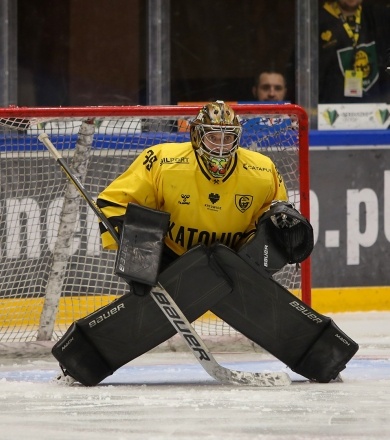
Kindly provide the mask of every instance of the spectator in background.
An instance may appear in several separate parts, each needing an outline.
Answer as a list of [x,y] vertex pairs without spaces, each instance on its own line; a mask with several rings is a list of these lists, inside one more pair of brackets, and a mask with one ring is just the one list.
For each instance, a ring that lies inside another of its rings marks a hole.
[[[286,101],[287,90],[286,79],[283,73],[272,69],[265,69],[255,77],[254,85],[252,88],[252,92],[255,99],[261,102],[267,103],[276,102],[281,102]],[[243,128],[247,133],[251,130],[256,131],[258,125],[268,126],[268,130],[281,130],[282,128],[289,129],[293,125],[290,118],[286,115],[280,115],[276,117],[270,117],[266,116],[262,117],[250,118],[243,122]],[[257,144],[255,139],[253,145]]]
[[279,72],[271,70],[265,70],[256,77],[254,86],[252,88],[252,92],[255,99],[259,101],[284,101],[286,96],[287,92],[286,80],[283,74]]
[[386,50],[390,45],[390,9],[378,4],[366,4],[361,0],[339,0],[335,1],[325,1],[319,11],[319,103],[344,103],[385,102],[390,99],[390,79],[384,75],[386,62]]

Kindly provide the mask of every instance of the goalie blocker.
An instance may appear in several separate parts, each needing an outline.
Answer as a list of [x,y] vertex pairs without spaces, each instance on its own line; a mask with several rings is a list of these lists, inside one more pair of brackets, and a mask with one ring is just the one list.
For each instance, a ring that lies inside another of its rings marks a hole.
[[[284,203],[275,205],[260,219],[257,231],[253,239],[236,252],[221,244],[215,244],[211,249],[198,245],[179,258],[158,276],[158,281],[169,292],[191,322],[209,310],[283,362],[294,371],[311,380],[325,382],[335,379],[358,350],[358,345],[341,330],[330,318],[320,314],[306,305],[273,279],[271,275],[288,263],[298,263],[309,255],[313,246],[311,225],[292,206]],[[176,332],[149,295],[139,296],[130,293],[84,318],[73,323],[67,332],[54,346],[52,352],[61,365],[71,376],[84,385],[95,385],[123,365],[170,338]],[[146,283],[150,282],[152,274],[148,273]]]

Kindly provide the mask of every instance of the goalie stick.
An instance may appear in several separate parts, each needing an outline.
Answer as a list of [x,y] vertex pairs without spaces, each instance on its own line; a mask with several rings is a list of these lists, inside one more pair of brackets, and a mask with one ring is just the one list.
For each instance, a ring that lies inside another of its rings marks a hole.
[[[240,371],[229,369],[220,365],[215,359],[201,338],[192,326],[181,310],[161,284],[159,282],[158,285],[152,288],[150,293],[153,299],[175,329],[182,337],[200,364],[209,375],[223,384],[244,385],[263,387],[286,386],[291,384],[291,380],[288,374],[284,372],[263,372],[257,373]],[[81,195],[114,238],[119,246],[119,239],[118,234],[105,215],[85,189],[83,185],[75,175],[52,143],[47,134],[43,132],[37,137],[46,147],[65,173],[70,181],[75,185]]]

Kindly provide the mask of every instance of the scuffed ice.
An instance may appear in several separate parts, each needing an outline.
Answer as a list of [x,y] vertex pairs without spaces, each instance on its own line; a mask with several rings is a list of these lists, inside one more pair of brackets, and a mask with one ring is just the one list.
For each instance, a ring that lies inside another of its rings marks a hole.
[[390,438],[390,313],[359,313],[335,315],[335,322],[362,346],[359,352],[342,373],[344,383],[314,384],[291,372],[271,356],[258,353],[232,354],[215,354],[216,359],[225,367],[249,371],[287,371],[294,382],[288,387],[274,388],[244,387],[220,385],[205,372],[190,353],[149,353],[123,367],[97,387],[89,388],[78,385],[68,387],[53,385],[50,380],[58,373],[57,363],[52,358],[0,361],[0,439],[53,440],[126,439],[155,440],[176,439],[180,440],[295,439],[336,439],[340,440]]

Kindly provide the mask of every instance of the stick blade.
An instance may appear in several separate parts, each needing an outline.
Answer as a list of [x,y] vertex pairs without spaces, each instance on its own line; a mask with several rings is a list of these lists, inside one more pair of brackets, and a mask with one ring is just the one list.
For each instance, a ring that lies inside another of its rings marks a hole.
[[254,372],[246,372],[227,369],[221,367],[214,369],[212,376],[222,383],[225,384],[230,384],[244,386],[267,387],[280,387],[289,386],[291,383],[291,378],[286,372],[262,372],[258,373]]

